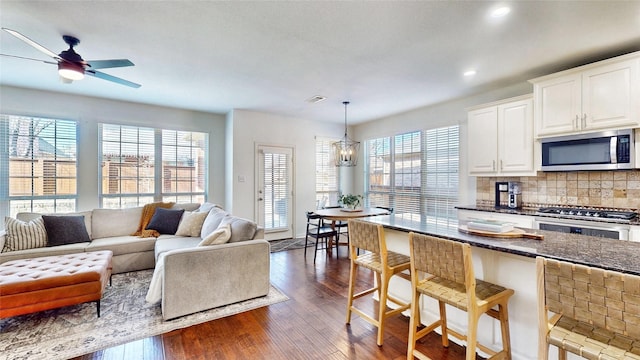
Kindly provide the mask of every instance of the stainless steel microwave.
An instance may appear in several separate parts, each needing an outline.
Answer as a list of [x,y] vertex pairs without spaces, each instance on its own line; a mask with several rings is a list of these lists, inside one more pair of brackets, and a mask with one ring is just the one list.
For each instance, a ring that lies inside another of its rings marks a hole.
[[635,151],[634,146],[634,132],[633,129],[617,130],[548,138],[541,139],[542,162],[541,171],[604,170],[629,169],[634,168]]

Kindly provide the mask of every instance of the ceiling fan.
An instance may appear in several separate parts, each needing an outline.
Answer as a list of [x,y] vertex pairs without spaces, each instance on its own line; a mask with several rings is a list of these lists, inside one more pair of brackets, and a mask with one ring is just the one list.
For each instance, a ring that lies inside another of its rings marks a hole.
[[1,29],[5,31],[57,61],[54,62],[6,54],[0,54],[0,55],[30,60],[40,61],[50,64],[57,64],[59,74],[64,83],[70,83],[76,80],[80,80],[87,75],[110,81],[127,86],[135,88],[141,87],[141,85],[133,82],[98,71],[95,69],[135,66],[130,60],[126,59],[94,60],[86,61],[73,49],[80,41],[75,37],[68,35],[63,35],[63,40],[69,45],[69,49],[57,54],[46,48],[20,33],[14,30],[3,28]]

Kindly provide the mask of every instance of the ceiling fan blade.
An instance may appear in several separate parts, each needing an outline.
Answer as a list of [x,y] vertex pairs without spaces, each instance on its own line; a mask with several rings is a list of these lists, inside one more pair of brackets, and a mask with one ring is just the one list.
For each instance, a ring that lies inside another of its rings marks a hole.
[[33,47],[47,55],[58,61],[64,60],[62,58],[53,52],[39,44],[27,37],[17,31],[6,28],[2,28],[2,29]]
[[111,68],[120,67],[135,66],[130,60],[126,59],[111,59],[109,60],[96,60],[86,61],[87,65],[88,65],[93,69]]
[[15,55],[4,54],[0,54],[0,56],[3,56],[16,58],[30,60],[37,61],[49,64],[53,64],[55,65],[59,63],[55,62],[49,61],[44,60],[26,57],[19,56]]
[[90,69],[88,69],[84,71],[86,75],[92,76],[106,80],[110,81],[127,86],[135,88],[139,88],[142,85],[120,78],[101,72]]

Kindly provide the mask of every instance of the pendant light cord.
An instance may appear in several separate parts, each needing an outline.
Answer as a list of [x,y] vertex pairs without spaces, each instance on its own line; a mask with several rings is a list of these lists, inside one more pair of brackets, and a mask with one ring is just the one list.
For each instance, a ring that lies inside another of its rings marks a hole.
[[348,139],[347,134],[347,106],[349,103],[349,101],[344,101],[343,103],[345,107],[345,131],[344,135],[345,141]]

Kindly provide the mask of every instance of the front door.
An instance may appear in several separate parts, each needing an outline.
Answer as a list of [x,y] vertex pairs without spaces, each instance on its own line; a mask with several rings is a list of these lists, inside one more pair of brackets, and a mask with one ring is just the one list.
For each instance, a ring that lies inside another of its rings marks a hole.
[[272,240],[289,238],[293,237],[293,218],[292,214],[293,200],[293,149],[289,147],[268,146],[258,145],[257,150],[258,178],[255,184],[258,184],[256,198],[258,200],[257,213],[258,224],[265,228],[265,240]]

